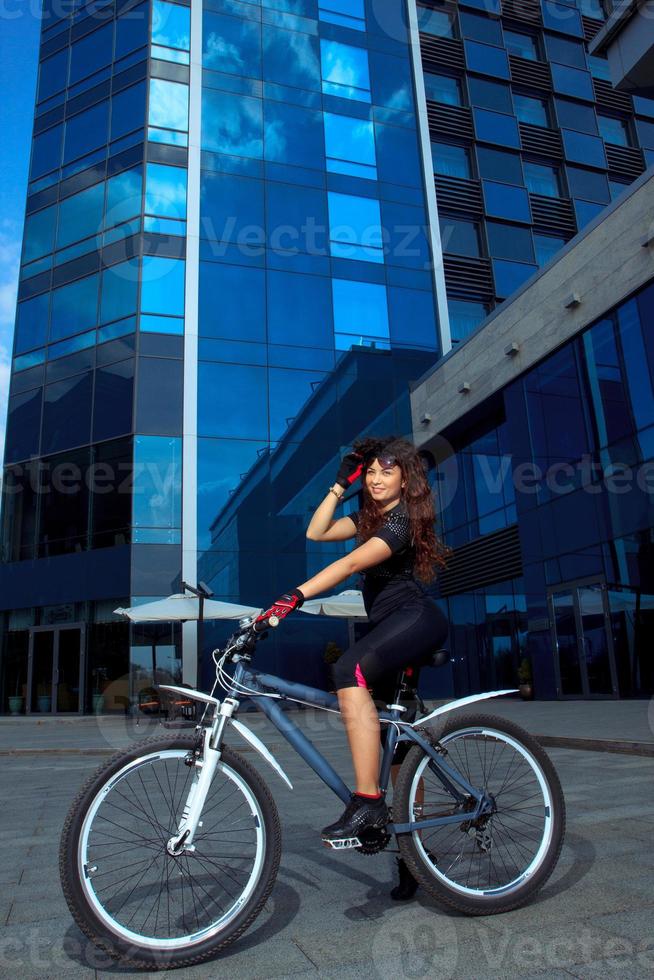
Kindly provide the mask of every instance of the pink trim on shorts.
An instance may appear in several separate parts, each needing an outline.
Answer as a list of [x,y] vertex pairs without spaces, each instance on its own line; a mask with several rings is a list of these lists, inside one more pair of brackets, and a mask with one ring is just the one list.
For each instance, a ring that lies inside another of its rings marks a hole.
[[355,678],[357,682],[357,686],[362,687],[367,689],[368,685],[362,672],[359,663],[357,663],[355,671]]

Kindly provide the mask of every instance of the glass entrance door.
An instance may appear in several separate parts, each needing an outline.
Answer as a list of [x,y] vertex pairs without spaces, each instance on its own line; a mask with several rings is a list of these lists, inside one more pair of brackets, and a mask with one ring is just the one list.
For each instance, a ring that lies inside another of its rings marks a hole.
[[552,624],[554,648],[556,652],[560,695],[564,697],[617,697],[618,691],[606,588],[603,582],[582,580],[562,586],[549,594],[550,614]]
[[29,713],[59,713],[82,712],[83,706],[84,648],[84,625],[76,624],[52,628],[33,628],[30,632],[30,640],[28,664],[28,687],[30,694]]

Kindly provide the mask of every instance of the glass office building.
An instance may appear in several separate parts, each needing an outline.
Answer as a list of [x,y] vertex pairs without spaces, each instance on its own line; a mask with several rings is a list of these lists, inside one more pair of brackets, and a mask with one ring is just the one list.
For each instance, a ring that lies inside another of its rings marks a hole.
[[[152,702],[154,683],[172,679],[208,683],[211,651],[230,624],[208,625],[198,652],[193,624],[130,626],[112,611],[179,591],[183,582],[205,581],[220,599],[261,606],[344,552],[341,546],[306,541],[305,525],[334,477],[342,450],[363,433],[411,432],[409,387],[645,167],[654,146],[654,102],[613,92],[602,60],[588,58],[584,43],[602,23],[599,9],[554,3],[420,5],[362,0],[149,0],[44,7],[8,416],[2,521],[0,711],[115,711]],[[324,647],[349,642],[346,624],[299,615],[260,649],[266,667],[316,683],[325,682]]]

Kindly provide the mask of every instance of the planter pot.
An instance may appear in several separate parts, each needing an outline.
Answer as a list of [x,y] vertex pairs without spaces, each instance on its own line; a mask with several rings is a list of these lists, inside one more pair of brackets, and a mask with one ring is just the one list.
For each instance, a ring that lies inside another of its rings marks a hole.
[[529,700],[533,699],[534,694],[533,689],[533,685],[530,683],[526,684],[519,684],[519,690],[521,697],[525,700]]
[[23,696],[12,696],[8,698],[10,714],[13,715],[18,715],[21,713],[23,704]]
[[37,704],[39,712],[46,713],[51,711],[52,701],[51,696],[37,696]]
[[93,713],[101,713],[104,707],[104,694],[94,694],[92,699],[93,703]]

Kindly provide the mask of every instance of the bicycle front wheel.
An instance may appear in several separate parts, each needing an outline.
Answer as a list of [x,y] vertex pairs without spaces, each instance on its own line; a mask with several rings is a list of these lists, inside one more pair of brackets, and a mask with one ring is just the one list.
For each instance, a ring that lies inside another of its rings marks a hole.
[[460,816],[460,820],[398,836],[400,850],[412,873],[425,889],[457,910],[473,915],[505,912],[526,903],[544,884],[556,865],[563,841],[565,825],[565,805],[560,783],[551,761],[538,742],[519,726],[502,718],[477,715],[449,719],[438,736],[448,766],[462,774],[472,787],[486,791],[493,799],[493,812],[476,820],[470,818],[476,802],[471,795],[458,802],[444,786],[430,757],[419,747],[412,748],[399,772],[394,809],[404,822],[438,817]]
[[224,746],[202,814],[192,851],[172,856],[165,846],[176,831],[197,770],[186,762],[195,742],[193,735],[149,739],[115,756],[91,776],[72,805],[64,825],[60,850],[60,872],[65,897],[77,925],[95,944],[131,967],[150,969],[187,966],[207,960],[241,935],[260,911],[272,889],[278,869],[281,850],[281,830],[275,804],[262,778],[239,754]]

